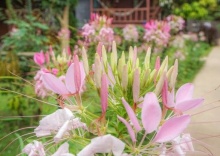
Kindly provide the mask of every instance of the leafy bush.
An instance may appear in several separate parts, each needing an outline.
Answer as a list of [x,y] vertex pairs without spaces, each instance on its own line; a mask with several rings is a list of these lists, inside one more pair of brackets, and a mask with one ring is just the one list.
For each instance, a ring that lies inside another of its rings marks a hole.
[[12,19],[7,21],[7,24],[12,25],[12,30],[2,38],[3,45],[2,46],[4,50],[9,51],[18,52],[31,51],[31,52],[35,51],[39,51],[45,48],[45,45],[49,44],[49,41],[47,37],[46,36],[46,31],[49,29],[47,25],[44,24],[39,22],[34,16],[29,15],[24,17],[26,18],[24,19]]

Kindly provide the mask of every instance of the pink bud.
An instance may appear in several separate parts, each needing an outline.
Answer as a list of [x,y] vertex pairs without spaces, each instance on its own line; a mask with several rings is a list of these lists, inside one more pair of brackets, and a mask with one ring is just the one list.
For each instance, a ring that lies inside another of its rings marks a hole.
[[96,50],[96,51],[100,57],[101,59],[102,55],[102,44],[103,46],[102,42],[99,42],[97,47]]
[[108,83],[106,74],[103,74],[101,80],[101,93],[100,91],[101,95],[101,100],[102,114],[106,114],[105,113],[107,109],[108,103]]
[[34,55],[34,59],[35,63],[39,65],[40,66],[42,66],[45,62],[45,57],[43,51],[39,52],[41,53],[35,53]]
[[164,84],[162,90],[162,101],[165,106],[167,106],[167,102],[168,90],[168,82],[166,77],[165,76]]
[[70,57],[71,55],[71,50],[69,46],[67,49],[67,53]]
[[46,63],[49,63],[50,61],[50,56],[49,52],[46,52],[45,55]]
[[155,68],[158,72],[160,68],[160,57],[158,56],[155,63]]
[[52,68],[52,73],[55,75],[57,75],[59,70],[56,68]]
[[74,63],[74,77],[75,83],[76,91],[79,92],[81,87],[81,75],[80,66],[79,62],[78,55],[74,55],[74,61],[73,59]]

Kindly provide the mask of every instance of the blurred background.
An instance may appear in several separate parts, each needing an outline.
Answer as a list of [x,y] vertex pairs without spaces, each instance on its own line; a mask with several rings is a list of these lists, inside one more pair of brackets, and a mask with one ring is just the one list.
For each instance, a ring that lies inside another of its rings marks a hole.
[[[36,126],[41,116],[53,112],[56,108],[43,104],[43,101],[56,103],[56,100],[49,96],[44,96],[40,95],[36,87],[37,80],[33,78],[41,68],[33,58],[35,53],[43,52],[45,55],[52,47],[58,60],[58,56],[62,58],[69,53],[76,53],[81,57],[81,48],[85,47],[89,57],[90,65],[94,60],[94,54],[97,50],[97,45],[100,42],[107,47],[107,51],[111,52],[111,45],[113,40],[117,42],[119,54],[123,51],[128,54],[129,46],[136,46],[140,60],[144,60],[147,47],[151,46],[153,51],[152,58],[153,63],[158,55],[163,60],[168,54],[170,65],[174,63],[175,59],[179,59],[179,73],[177,86],[187,82],[192,82],[207,60],[207,56],[214,48],[218,47],[216,51],[220,52],[218,44],[220,27],[220,0],[113,0],[1,0],[0,3],[0,107],[0,127],[1,131],[0,138],[4,137],[10,132],[26,127]],[[23,141],[30,139],[27,135],[21,136],[34,130],[27,128],[12,134],[6,139],[2,139],[0,145],[0,155],[16,155],[23,147]],[[55,66],[48,64],[51,68]],[[216,65],[220,67],[220,63]]]

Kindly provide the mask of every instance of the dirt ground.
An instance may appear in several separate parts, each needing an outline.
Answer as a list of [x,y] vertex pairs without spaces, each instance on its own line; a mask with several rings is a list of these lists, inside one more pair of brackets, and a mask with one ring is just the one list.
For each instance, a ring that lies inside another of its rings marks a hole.
[[193,83],[195,87],[194,97],[203,97],[205,100],[202,106],[197,109],[191,111],[190,114],[192,114],[192,120],[189,127],[186,131],[190,132],[193,138],[198,139],[193,141],[194,146],[196,150],[205,152],[204,154],[200,153],[195,155],[209,155],[220,156],[220,46],[215,46],[212,50],[208,57],[206,58],[206,62],[204,66],[198,74],[195,79]]

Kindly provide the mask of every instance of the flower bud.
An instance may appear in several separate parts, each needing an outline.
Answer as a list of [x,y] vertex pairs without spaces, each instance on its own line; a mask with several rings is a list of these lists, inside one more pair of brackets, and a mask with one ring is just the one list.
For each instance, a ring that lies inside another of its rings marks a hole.
[[35,63],[39,65],[40,66],[42,66],[45,62],[45,57],[43,51],[39,52],[41,53],[35,53],[34,55],[34,59]]
[[123,74],[121,83],[123,90],[126,90],[128,85],[128,66],[126,63],[123,67],[123,69],[122,76]]
[[175,85],[178,73],[178,61],[176,58],[174,65],[173,71],[171,75],[170,80],[169,86],[172,90],[175,86]]
[[102,60],[104,64],[105,68],[107,68],[107,62],[108,64],[106,51],[104,44],[102,47]]
[[94,80],[97,88],[100,88],[101,86],[101,80],[102,66],[101,64],[99,55],[96,53],[95,56],[94,73]]
[[117,63],[117,50],[115,41],[113,41],[112,47],[111,60],[111,66],[113,70],[113,73],[116,69]]
[[118,70],[119,78],[121,79],[123,75],[122,76],[123,72],[123,68],[125,64],[125,55],[123,51],[121,58],[119,59],[118,66]]
[[144,65],[145,63],[145,69],[146,69],[150,68],[150,61],[151,51],[151,47],[148,47],[147,52],[145,58]]
[[133,99],[135,103],[137,103],[139,99],[140,89],[140,75],[139,70],[137,67],[134,72],[133,84],[132,88],[133,94]]
[[159,96],[161,92],[163,87],[166,74],[165,71],[161,76],[157,84],[156,83],[155,93],[158,97]]
[[84,47],[82,49],[82,58],[84,69],[87,76],[89,73],[89,69],[88,60],[87,53]]

